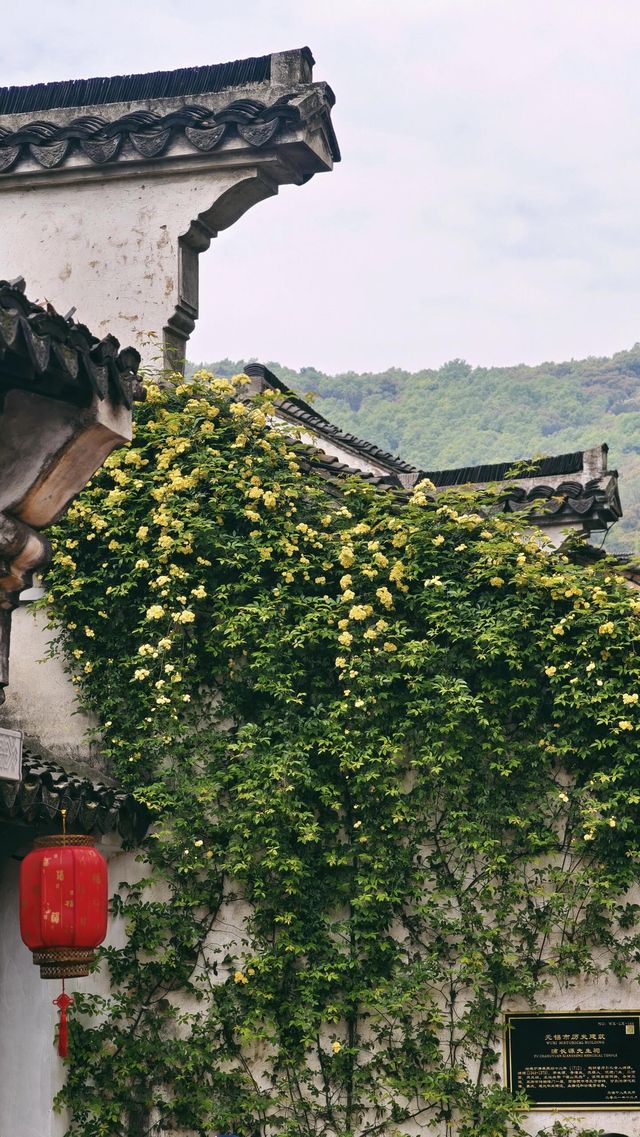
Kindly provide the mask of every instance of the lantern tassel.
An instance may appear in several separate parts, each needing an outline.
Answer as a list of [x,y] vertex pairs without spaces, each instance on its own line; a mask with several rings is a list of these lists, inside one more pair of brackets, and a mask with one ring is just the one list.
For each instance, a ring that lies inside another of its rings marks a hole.
[[58,1039],[58,1053],[61,1058],[66,1058],[68,1054],[68,1040],[67,1013],[68,1009],[74,1002],[73,998],[66,994],[63,979],[63,988],[61,993],[53,1002],[59,1009],[60,1015]]

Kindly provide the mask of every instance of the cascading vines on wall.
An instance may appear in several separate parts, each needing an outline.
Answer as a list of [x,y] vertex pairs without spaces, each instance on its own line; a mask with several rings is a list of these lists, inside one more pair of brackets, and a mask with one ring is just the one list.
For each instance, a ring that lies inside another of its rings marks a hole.
[[[604,970],[635,979],[640,941],[627,891],[637,880],[640,854],[639,665],[637,653],[640,601],[604,568],[581,568],[545,553],[523,526],[460,494],[432,501],[424,484],[406,501],[352,478],[336,489],[310,470],[303,451],[274,426],[268,400],[242,402],[242,383],[202,376],[173,388],[150,387],[132,449],[115,453],[57,530],[47,601],[81,699],[101,717],[104,750],[118,776],[154,813],[156,821],[144,847],[145,879],[121,886],[112,907],[126,919],[127,946],[103,952],[113,983],[111,998],[77,997],[68,1080],[59,1100],[71,1107],[71,1137],[235,1133],[245,1137],[394,1137],[428,1131],[459,1137],[495,1137],[521,1133],[521,1105],[504,1090],[498,1056],[503,1010],[543,1006],[547,986]],[[241,946],[225,946],[216,921],[232,905],[248,913]]]

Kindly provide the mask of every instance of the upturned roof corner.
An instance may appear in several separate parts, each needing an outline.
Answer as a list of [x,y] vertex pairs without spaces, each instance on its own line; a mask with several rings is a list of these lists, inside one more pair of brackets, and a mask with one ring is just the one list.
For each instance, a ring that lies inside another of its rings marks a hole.
[[55,296],[61,305],[80,304],[79,317],[101,334],[107,326],[119,338],[144,344],[145,362],[182,369],[186,344],[199,313],[198,258],[220,231],[232,225],[254,204],[276,194],[282,184],[304,185],[315,173],[329,171],[341,157],[330,114],[336,98],[327,83],[313,81],[313,57],[308,47],[229,63],[146,74],[49,83],[0,89],[0,256],[6,273],[24,273],[40,295]]

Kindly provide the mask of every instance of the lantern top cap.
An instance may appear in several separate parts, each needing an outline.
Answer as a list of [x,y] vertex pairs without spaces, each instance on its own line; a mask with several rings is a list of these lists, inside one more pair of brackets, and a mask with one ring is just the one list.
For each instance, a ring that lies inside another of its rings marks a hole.
[[61,847],[91,847],[95,846],[96,842],[94,837],[87,835],[67,834],[61,834],[49,835],[37,837],[34,841],[34,848]]

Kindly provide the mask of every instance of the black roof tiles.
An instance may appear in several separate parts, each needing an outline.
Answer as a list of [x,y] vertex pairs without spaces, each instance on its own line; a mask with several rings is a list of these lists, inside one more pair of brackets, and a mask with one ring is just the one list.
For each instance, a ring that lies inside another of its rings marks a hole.
[[[250,362],[245,369],[246,374],[281,393],[282,397],[278,402],[278,413],[317,436],[354,455],[357,461],[352,465],[319,451],[310,464],[329,481],[338,481],[356,473],[382,488],[405,492],[419,481],[429,479],[437,490],[475,484],[505,483],[499,499],[499,508],[506,512],[526,512],[533,523],[545,524],[552,520],[584,519],[591,528],[601,528],[616,521],[622,514],[615,471],[606,472],[606,460],[600,477],[588,481],[566,480],[557,485],[547,484],[542,480],[583,473],[585,469],[585,451],[577,451],[548,457],[434,471],[424,471],[334,425],[291,390],[265,365]],[[357,458],[372,462],[387,472],[374,474],[358,469]],[[526,487],[517,483],[534,479],[536,484]],[[601,448],[604,459],[607,450],[606,446]]]
[[29,301],[25,295],[25,281],[19,278],[10,282],[0,280],[0,399],[9,389],[18,388],[82,406],[88,405],[95,394],[101,399],[109,396],[114,403],[131,407],[132,401],[144,398],[144,391],[136,376],[141,357],[135,348],[120,349],[119,341],[111,335],[99,341],[84,325],[74,322],[72,315],[62,317],[49,305],[45,308]]
[[256,363],[249,363],[244,372],[251,377],[263,380],[266,385],[282,393],[283,397],[278,406],[279,411],[287,418],[296,422],[328,440],[385,467],[391,472],[403,474],[418,473],[415,467],[394,455],[369,442],[341,429],[333,424],[290,389],[266,366]]
[[36,112],[58,108],[67,108],[164,98],[191,96],[268,81],[271,75],[271,54],[226,63],[156,72],[43,83],[31,85],[0,88],[0,115]]
[[42,827],[54,824],[59,827],[61,809],[67,809],[67,826],[71,832],[99,835],[116,831],[128,845],[141,841],[148,827],[150,819],[149,811],[123,790],[68,772],[61,766],[26,748],[23,754],[23,778],[20,783],[0,781],[0,822],[15,822]]
[[583,471],[583,450],[560,455],[528,460],[522,460],[435,471],[420,471],[420,478],[428,478],[437,488],[475,483],[489,483],[511,478],[552,477]]

